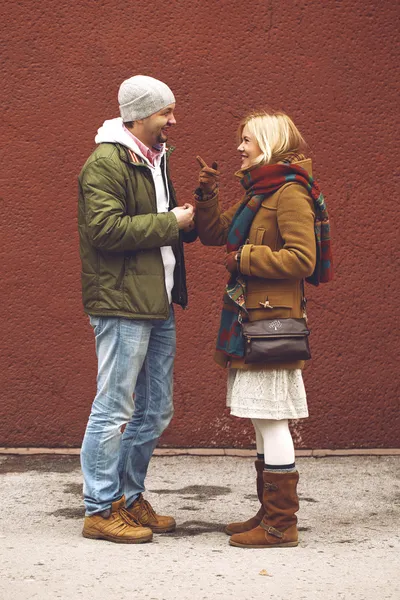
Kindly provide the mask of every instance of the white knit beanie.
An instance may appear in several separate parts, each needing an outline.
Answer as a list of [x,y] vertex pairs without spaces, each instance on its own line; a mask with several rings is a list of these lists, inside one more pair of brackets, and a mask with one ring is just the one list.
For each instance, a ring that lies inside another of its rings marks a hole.
[[165,83],[148,76],[138,75],[130,78],[124,81],[119,88],[118,99],[120,112],[123,122],[129,122],[145,118],[155,113],[170,104],[175,103],[175,98],[169,87]]

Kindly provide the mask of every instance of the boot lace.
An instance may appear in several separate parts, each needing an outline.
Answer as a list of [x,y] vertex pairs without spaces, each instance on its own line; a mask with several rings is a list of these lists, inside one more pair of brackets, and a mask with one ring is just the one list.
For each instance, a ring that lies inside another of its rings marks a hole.
[[122,507],[118,509],[118,514],[125,523],[130,526],[135,525],[135,526],[139,526],[141,525],[139,521],[131,514],[126,510],[127,509]]
[[141,496],[140,501],[140,503],[142,511],[146,512],[149,518],[157,519],[157,517],[156,513],[152,507],[150,503]]

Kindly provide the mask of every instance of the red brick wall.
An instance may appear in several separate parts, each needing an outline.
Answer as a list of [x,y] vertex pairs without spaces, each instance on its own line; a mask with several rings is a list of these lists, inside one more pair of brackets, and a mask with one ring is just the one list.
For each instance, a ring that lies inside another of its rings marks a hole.
[[[177,97],[177,125],[170,139],[177,147],[173,157],[173,174],[181,203],[190,200],[197,173],[194,155],[199,152],[206,160],[218,159],[222,172],[222,197],[226,208],[242,195],[233,173],[238,167],[235,132],[240,117],[250,109],[270,105],[284,109],[294,118],[313,150],[315,174],[326,196],[333,221],[336,279],[332,285],[308,290],[314,358],[305,374],[311,417],[295,428],[298,447],[389,447],[398,446],[398,362],[399,338],[394,329],[400,286],[394,271],[398,258],[395,166],[398,162],[398,93],[396,3],[385,0],[300,1],[254,0],[247,2],[202,0],[152,1],[150,5],[127,1],[39,2],[29,1],[8,3],[1,21],[5,42],[1,73],[4,116],[1,170],[2,223],[1,246],[1,388],[0,446],[79,446],[95,389],[95,356],[92,334],[81,308],[76,210],[76,176],[92,148],[95,132],[105,119],[117,116],[117,89],[122,80],[137,73],[148,74],[168,82]],[[176,415],[162,442],[172,446],[249,446],[252,436],[248,421],[230,417],[224,407],[225,373],[211,361],[224,282],[223,249],[203,248],[198,242],[186,250],[191,307],[185,312],[178,310],[178,350],[175,387]]]

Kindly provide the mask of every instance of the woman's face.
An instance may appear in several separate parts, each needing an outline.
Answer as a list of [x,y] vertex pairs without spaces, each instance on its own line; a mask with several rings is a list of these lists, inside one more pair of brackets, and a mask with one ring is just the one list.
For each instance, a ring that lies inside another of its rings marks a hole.
[[249,167],[254,163],[255,159],[259,157],[262,152],[256,140],[250,133],[247,125],[244,126],[242,133],[242,139],[241,143],[238,147],[238,151],[240,152],[241,160],[241,168],[242,170]]

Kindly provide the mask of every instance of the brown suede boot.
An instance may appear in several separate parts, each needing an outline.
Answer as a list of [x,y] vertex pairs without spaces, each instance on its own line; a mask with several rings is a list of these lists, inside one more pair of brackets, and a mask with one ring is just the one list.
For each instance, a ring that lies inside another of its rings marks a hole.
[[298,471],[285,473],[263,472],[264,485],[263,503],[266,514],[259,525],[251,531],[233,535],[230,540],[230,544],[237,547],[250,548],[292,547],[298,545],[297,518],[295,514],[300,507],[296,490],[299,477]]
[[150,528],[142,527],[139,522],[130,515],[125,508],[125,498],[123,495],[120,499],[112,503],[111,509],[106,510],[96,514],[85,517],[84,526],[82,533],[83,537],[93,539],[101,539],[119,543],[136,543],[151,542],[153,533]]
[[131,515],[142,525],[150,529],[156,533],[166,533],[174,531],[176,528],[176,523],[173,517],[167,516],[161,516],[156,513],[148,501],[143,498],[142,494],[140,494],[136,501],[127,509],[130,515]]
[[256,515],[244,522],[236,522],[228,524],[225,529],[225,533],[231,536],[232,535],[252,530],[260,524],[265,514],[265,510],[263,506],[263,490],[264,486],[263,479],[264,460],[255,459],[255,466],[257,474],[256,483],[257,491],[257,495],[261,505]]

